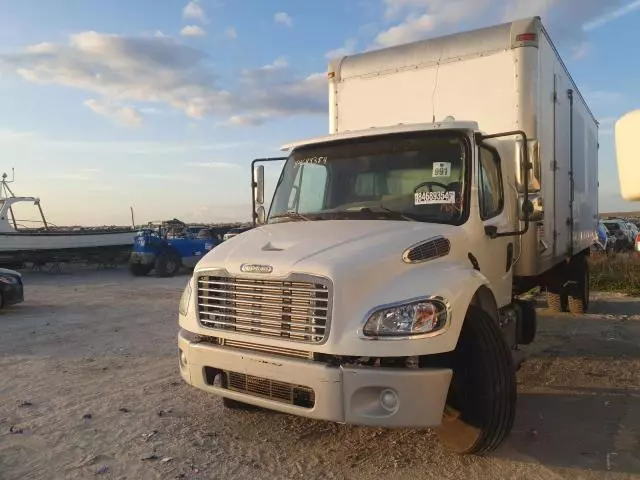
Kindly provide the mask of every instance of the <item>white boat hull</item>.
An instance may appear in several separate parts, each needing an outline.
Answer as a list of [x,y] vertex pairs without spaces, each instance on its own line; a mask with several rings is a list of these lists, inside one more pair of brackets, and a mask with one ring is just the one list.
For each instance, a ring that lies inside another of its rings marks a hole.
[[47,261],[62,260],[87,256],[93,257],[130,251],[134,243],[135,232],[96,232],[89,231],[85,232],[18,232],[0,233],[0,261]]

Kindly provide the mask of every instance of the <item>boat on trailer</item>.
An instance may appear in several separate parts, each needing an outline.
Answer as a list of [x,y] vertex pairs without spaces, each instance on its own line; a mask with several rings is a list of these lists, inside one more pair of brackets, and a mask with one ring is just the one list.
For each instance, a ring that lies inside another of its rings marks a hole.
[[[79,227],[67,228],[54,226],[46,220],[39,197],[16,196],[9,185],[15,180],[7,181],[7,174],[3,173],[0,185],[0,265],[10,265],[17,266],[28,262],[38,265],[53,263],[81,261],[104,263],[114,263],[128,258],[133,244],[136,231],[133,227]],[[21,225],[22,221],[14,216],[14,206],[20,203],[29,203],[37,210],[41,219],[41,225],[37,227],[28,227]]]

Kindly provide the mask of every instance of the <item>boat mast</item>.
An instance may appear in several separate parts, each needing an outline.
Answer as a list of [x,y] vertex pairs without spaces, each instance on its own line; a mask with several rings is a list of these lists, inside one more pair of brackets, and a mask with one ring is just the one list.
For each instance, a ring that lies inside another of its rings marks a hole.
[[[16,196],[8,184],[15,182],[15,171],[12,166],[12,180],[10,181],[6,180],[8,176],[5,171],[2,175],[2,179],[0,183],[0,199],[16,198]],[[43,223],[46,231],[48,229],[48,224],[44,215],[39,199],[37,199],[35,203],[38,208]],[[11,216],[13,225],[15,230],[18,230],[15,216],[13,210],[11,206],[9,206],[9,212]]]
[[[15,197],[15,195],[11,189],[8,184],[15,181],[15,172],[13,167],[12,170],[12,180],[8,181],[6,180],[8,176],[5,171],[2,175],[2,180],[0,186],[0,199]],[[9,209],[9,213],[10,213],[14,229],[17,231],[17,225],[14,213],[12,208],[10,205]]]

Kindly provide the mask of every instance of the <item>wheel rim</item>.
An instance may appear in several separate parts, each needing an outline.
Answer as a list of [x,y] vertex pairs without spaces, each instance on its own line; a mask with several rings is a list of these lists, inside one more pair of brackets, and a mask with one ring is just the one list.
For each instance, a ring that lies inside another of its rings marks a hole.
[[168,259],[166,264],[166,268],[167,272],[172,273],[174,272],[176,264],[175,263],[172,259]]

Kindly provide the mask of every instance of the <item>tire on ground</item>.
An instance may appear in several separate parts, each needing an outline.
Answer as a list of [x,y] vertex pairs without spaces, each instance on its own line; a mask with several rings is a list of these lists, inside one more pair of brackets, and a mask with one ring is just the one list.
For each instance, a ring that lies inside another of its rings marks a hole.
[[568,298],[568,305],[569,311],[573,314],[583,314],[588,311],[590,290],[589,279],[589,268],[587,256],[582,255],[575,258],[571,268],[571,276],[575,283],[571,286]]
[[178,271],[180,267],[180,259],[175,253],[171,252],[163,252],[156,257],[155,266],[155,270],[159,277],[173,277]]
[[547,288],[547,302],[549,311],[559,313],[568,311],[568,296],[566,291],[562,288]]
[[153,265],[148,265],[137,263],[130,263],[129,265],[129,269],[131,273],[135,276],[145,276],[149,274],[154,267]]
[[436,430],[442,443],[449,449],[457,453],[483,455],[495,450],[506,440],[513,426],[515,416],[517,389],[514,365],[512,355],[495,320],[484,311],[472,306],[467,313],[456,348],[449,361],[454,370],[442,423]]

